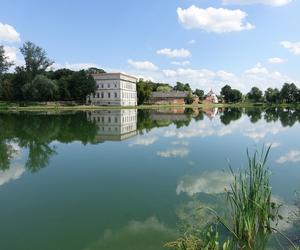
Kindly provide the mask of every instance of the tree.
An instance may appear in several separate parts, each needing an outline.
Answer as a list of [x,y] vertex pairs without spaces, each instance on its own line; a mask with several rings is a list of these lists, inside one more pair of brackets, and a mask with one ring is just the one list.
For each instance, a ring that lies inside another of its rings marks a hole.
[[42,75],[37,75],[33,80],[32,82],[28,83],[23,86],[23,91],[25,99],[31,101],[53,101],[55,98],[58,92],[58,88],[55,82],[47,78],[46,76]]
[[29,41],[26,41],[20,49],[21,52],[24,57],[25,63],[25,69],[27,73],[28,77],[28,80],[31,81],[36,75],[41,74],[45,72],[47,68],[49,68],[54,62],[49,59],[46,54],[45,50],[40,47]]
[[164,86],[162,85],[158,87],[157,90],[159,92],[170,92],[172,89],[172,87],[166,85]]
[[185,84],[180,82],[176,82],[176,84],[173,88],[173,90],[178,91],[192,91],[189,84],[187,83]]
[[288,84],[290,83],[285,83],[280,91],[280,97],[281,101],[285,102],[286,103],[293,103],[297,101],[298,97],[298,91],[299,91],[294,83]]
[[143,104],[148,101],[150,97],[153,90],[153,83],[149,81],[144,81],[143,79],[139,79],[139,81],[137,83],[137,93],[138,103],[139,105]]
[[196,89],[193,94],[198,96],[199,98],[199,100],[203,100],[204,96],[204,91],[199,89]]
[[263,94],[261,90],[257,87],[252,87],[250,91],[247,95],[247,97],[250,101],[257,102],[261,101],[262,99]]
[[265,92],[264,96],[266,101],[269,103],[278,103],[280,100],[280,92],[277,88],[273,89],[274,88],[268,88]]
[[96,87],[96,82],[92,76],[87,74],[85,70],[81,70],[77,72],[74,72],[71,76],[69,80],[68,78],[69,85],[68,87],[70,95],[73,100],[78,101],[82,103],[86,103],[86,97],[91,94],[96,92],[97,85]]
[[6,72],[13,64],[13,63],[9,61],[7,56],[5,54],[4,46],[2,45],[0,45],[0,81],[1,79],[2,74]]
[[192,104],[194,100],[193,97],[192,93],[190,91],[187,96],[186,96],[184,100],[185,102],[185,104]]
[[85,71],[89,74],[93,74],[106,73],[103,69],[101,69],[94,67],[92,67],[88,69]]
[[230,97],[232,89],[231,86],[227,85],[225,85],[221,90],[221,95],[225,102],[230,102]]

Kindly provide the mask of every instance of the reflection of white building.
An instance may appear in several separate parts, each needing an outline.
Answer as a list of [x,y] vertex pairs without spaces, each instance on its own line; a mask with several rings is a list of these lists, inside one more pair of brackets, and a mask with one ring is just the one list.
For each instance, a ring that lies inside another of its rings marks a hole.
[[100,105],[123,106],[137,106],[137,97],[136,86],[137,78],[121,73],[102,73],[98,74],[92,74],[97,84],[97,88],[96,93],[92,95],[87,98],[87,102],[93,105]]
[[96,123],[98,127],[98,131],[96,140],[97,142],[109,140],[110,141],[114,141],[125,140],[136,135],[137,135],[137,109],[124,109],[122,110],[103,110],[93,111],[88,113],[88,119],[91,121]]

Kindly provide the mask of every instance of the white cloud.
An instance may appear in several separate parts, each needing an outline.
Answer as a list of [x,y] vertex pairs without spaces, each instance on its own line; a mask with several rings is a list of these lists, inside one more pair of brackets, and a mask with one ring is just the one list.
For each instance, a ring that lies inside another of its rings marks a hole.
[[243,5],[254,4],[261,4],[273,6],[283,6],[288,4],[292,2],[292,0],[222,0],[223,4],[239,4]]
[[183,62],[176,61],[172,61],[171,63],[172,65],[181,66],[186,66],[190,65],[190,61],[181,61]]
[[269,58],[268,61],[270,64],[282,64],[286,61],[284,59],[276,57],[272,57],[274,58]]
[[19,42],[20,40],[20,34],[16,31],[14,27],[8,24],[4,24],[0,22],[0,41],[11,42]]
[[17,59],[17,49],[16,47],[4,46],[5,55],[8,57],[9,61],[15,62]]
[[204,173],[199,176],[187,176],[180,180],[177,186],[176,191],[177,195],[181,194],[182,193],[186,193],[190,196],[194,196],[193,195],[198,193],[215,194],[219,194],[225,192],[225,188],[229,189],[230,185],[233,181],[234,178],[232,174],[220,171],[216,171],[212,172],[208,172]]
[[192,40],[188,41],[188,44],[195,44],[196,42],[196,40]]
[[158,139],[158,137],[156,136],[150,136],[146,137],[140,137],[136,139],[129,143],[130,148],[131,147],[136,145],[143,146],[147,146],[151,145],[157,141]]
[[65,68],[76,71],[84,69],[87,69],[92,67],[101,68],[100,66],[94,63],[77,63],[71,64],[67,62],[64,64],[58,64],[56,63],[52,65],[52,68],[56,69]]
[[158,67],[151,62],[149,61],[134,61],[130,59],[129,61],[128,59],[128,63],[133,67],[139,70],[145,70],[154,71],[158,69]]
[[170,149],[165,151],[161,151],[157,152],[157,155],[162,157],[165,158],[178,157],[182,157],[180,158],[187,156],[189,153],[189,149],[187,148],[178,148],[176,149]]
[[285,164],[283,163],[291,162],[295,163],[296,162],[300,162],[300,150],[291,150],[285,155],[280,157],[276,162],[280,164]]
[[276,142],[267,142],[266,145],[267,147],[271,146],[271,148],[276,148],[280,146],[282,144],[279,142],[274,141]]
[[21,176],[25,171],[25,170],[24,166],[17,165],[15,166],[11,166],[8,170],[2,171],[0,169],[0,186],[13,180],[16,180],[21,177]]
[[210,7],[206,9],[199,8],[193,5],[186,9],[178,8],[177,11],[179,22],[187,29],[200,29],[204,30],[208,32],[222,33],[227,32],[233,32],[245,30],[250,30],[255,27],[250,23],[245,21],[248,14],[238,9],[234,10],[220,8],[216,8]]
[[300,55],[300,42],[294,42],[286,41],[282,41],[281,44],[284,48],[288,49],[289,51],[295,55]]
[[183,48],[179,49],[173,49],[173,50],[169,48],[165,48],[157,51],[158,56],[159,55],[163,55],[172,58],[186,58],[191,56],[191,52],[188,50]]

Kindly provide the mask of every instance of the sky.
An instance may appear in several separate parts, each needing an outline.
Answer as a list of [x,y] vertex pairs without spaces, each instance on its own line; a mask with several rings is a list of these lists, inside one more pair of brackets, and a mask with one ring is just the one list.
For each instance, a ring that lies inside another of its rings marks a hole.
[[293,82],[300,87],[300,0],[142,0],[93,0],[79,1],[63,0],[41,1],[1,0],[0,23],[0,44],[5,45],[6,55],[18,65],[24,64],[18,49],[24,41],[31,41],[45,49],[49,58],[55,60],[54,69],[65,67],[76,70],[93,66],[105,69],[108,72],[122,72],[153,81],[174,84],[178,81],[189,83],[194,88],[219,91],[226,83],[246,93],[251,87],[256,86],[264,90],[269,87],[281,87],[284,82]]

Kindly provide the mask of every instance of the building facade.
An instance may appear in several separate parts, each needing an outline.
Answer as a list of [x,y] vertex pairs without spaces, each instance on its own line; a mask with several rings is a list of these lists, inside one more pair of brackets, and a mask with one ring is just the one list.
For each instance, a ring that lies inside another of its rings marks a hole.
[[210,90],[207,95],[204,101],[202,102],[205,103],[219,103],[219,101],[217,95],[211,90]]
[[121,73],[101,73],[99,74],[92,74],[95,80],[97,85],[96,93],[87,97],[87,103],[92,105],[113,106],[137,106],[137,95],[136,86],[137,78]]
[[137,135],[137,109],[123,109],[121,110],[99,110],[87,112],[87,117],[89,121],[96,123],[98,130],[97,135],[95,139],[95,143],[107,141],[120,141],[128,139]]
[[[169,92],[152,92],[148,102],[150,104],[154,104],[158,105],[162,104],[179,105],[184,105],[185,103],[185,98],[191,93],[187,91],[171,91]],[[194,95],[192,96],[193,100],[193,105],[197,105],[199,102],[199,98],[196,96]]]

